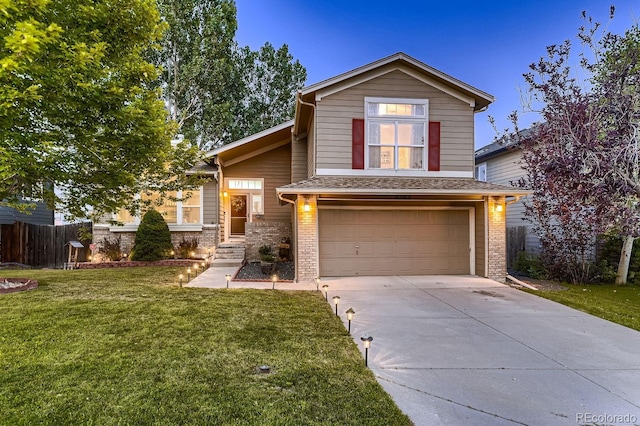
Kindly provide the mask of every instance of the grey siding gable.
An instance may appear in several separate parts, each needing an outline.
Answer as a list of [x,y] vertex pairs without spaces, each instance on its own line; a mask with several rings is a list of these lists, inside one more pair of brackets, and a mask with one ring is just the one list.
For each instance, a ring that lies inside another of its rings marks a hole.
[[327,96],[317,103],[316,120],[316,167],[320,169],[351,169],[352,163],[352,119],[357,118],[364,119],[364,97],[412,98],[429,100],[429,121],[437,121],[441,123],[441,171],[473,171],[474,161],[474,116],[473,109],[470,105],[399,70],[395,70],[379,77]]
[[36,208],[30,211],[30,214],[26,213],[22,213],[15,209],[7,207],[0,206],[0,224],[12,224],[17,221],[34,224],[49,225],[54,225],[54,215],[53,211],[47,208],[45,204],[40,202],[36,204]]

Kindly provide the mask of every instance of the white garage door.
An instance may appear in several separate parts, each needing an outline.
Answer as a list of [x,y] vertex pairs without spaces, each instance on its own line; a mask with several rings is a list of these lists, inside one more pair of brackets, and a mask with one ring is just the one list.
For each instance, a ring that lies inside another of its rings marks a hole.
[[322,276],[341,276],[470,274],[470,262],[469,210],[370,210],[320,209],[319,214],[319,228],[320,272]]

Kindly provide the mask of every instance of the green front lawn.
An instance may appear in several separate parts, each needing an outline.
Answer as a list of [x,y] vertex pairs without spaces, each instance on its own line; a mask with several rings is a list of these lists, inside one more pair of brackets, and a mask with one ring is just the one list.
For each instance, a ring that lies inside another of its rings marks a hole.
[[[0,424],[203,424],[220,425],[257,424],[280,425],[326,424],[367,424],[403,425],[411,424],[377,383],[371,371],[364,367],[362,357],[352,340],[323,297],[316,293],[246,290],[179,289],[175,284],[176,268],[127,268],[78,271],[0,271],[0,276],[38,278],[40,287],[34,291],[0,295]],[[259,374],[256,368],[261,365],[271,365],[273,374]]]
[[532,293],[555,301],[571,307],[605,319],[625,326],[640,331],[640,286],[618,286],[609,284],[597,285],[580,285],[562,284],[569,288],[563,291],[529,291]]

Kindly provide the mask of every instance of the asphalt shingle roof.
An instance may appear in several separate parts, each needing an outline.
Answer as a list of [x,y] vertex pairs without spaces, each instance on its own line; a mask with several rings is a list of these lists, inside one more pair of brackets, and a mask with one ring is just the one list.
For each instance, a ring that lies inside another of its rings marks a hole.
[[312,193],[327,192],[356,193],[360,192],[367,193],[392,193],[451,194],[466,194],[503,195],[526,194],[527,191],[512,187],[488,183],[469,178],[386,177],[319,176],[280,187],[278,191],[282,193]]

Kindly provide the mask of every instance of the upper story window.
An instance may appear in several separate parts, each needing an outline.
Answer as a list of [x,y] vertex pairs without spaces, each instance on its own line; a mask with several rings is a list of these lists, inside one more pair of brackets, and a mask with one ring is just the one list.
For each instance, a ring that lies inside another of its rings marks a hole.
[[487,180],[487,165],[485,161],[484,163],[478,164],[475,167],[475,178],[476,180],[486,182]]
[[368,154],[368,169],[413,170],[424,170],[428,121],[428,100],[421,99],[365,98],[366,122],[366,135]]

